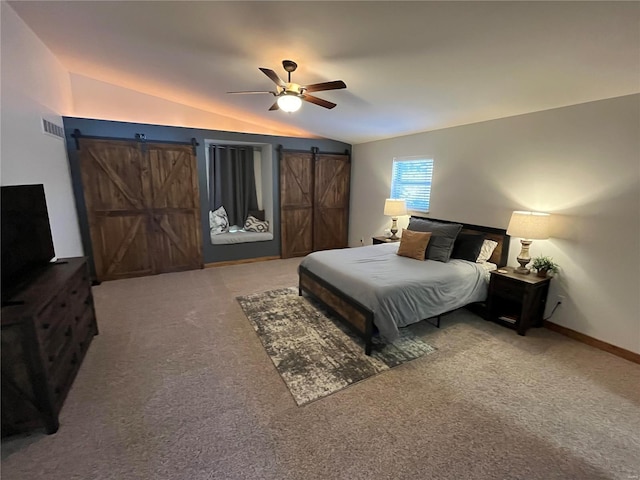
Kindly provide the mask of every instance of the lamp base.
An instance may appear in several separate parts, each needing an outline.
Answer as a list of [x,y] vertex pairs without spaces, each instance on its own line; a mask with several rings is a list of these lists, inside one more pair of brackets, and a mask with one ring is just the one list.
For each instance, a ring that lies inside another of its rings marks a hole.
[[529,252],[529,248],[532,242],[531,240],[521,239],[521,250],[517,258],[517,260],[520,266],[514,269],[514,273],[525,275],[530,274],[530,269],[525,267],[531,260]]
[[390,230],[392,234],[390,238],[388,239],[393,240],[397,240],[400,238],[395,234],[398,232],[397,223],[397,219],[396,217],[392,217],[392,225]]

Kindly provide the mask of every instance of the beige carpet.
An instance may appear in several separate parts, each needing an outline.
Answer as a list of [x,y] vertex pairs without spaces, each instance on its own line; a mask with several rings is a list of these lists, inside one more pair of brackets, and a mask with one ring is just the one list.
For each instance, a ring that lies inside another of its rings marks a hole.
[[234,297],[296,284],[297,258],[110,282],[94,288],[101,334],[93,342],[63,409],[60,430],[50,437],[40,433],[2,441],[2,479],[81,479],[487,479],[640,479],[640,366],[586,346],[546,330],[534,328],[525,338],[462,310],[443,318],[441,330],[423,323],[412,330],[438,351],[300,408],[296,405]]

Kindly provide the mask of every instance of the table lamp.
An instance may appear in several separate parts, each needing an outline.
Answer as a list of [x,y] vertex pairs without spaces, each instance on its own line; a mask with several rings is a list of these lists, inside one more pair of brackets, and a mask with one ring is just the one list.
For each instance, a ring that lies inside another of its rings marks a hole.
[[407,215],[407,210],[405,200],[399,199],[386,199],[384,209],[384,215],[392,217],[392,224],[391,229],[392,236],[389,238],[392,240],[396,240],[399,238],[396,234],[398,230],[397,225],[397,217],[401,215]]
[[516,261],[521,265],[515,269],[515,273],[524,274],[529,274],[530,270],[526,266],[531,260],[529,252],[529,248],[533,240],[538,239],[549,239],[549,219],[550,215],[546,213],[523,211],[513,211],[507,230],[508,235],[521,238],[520,242],[522,246]]

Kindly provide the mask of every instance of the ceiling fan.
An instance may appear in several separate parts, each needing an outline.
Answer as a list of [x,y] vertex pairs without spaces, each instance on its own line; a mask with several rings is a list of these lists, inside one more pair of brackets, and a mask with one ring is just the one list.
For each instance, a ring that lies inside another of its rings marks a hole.
[[252,94],[269,93],[277,97],[276,102],[270,107],[269,111],[281,109],[286,112],[296,112],[300,107],[303,100],[329,109],[335,108],[336,104],[308,94],[311,92],[333,90],[346,88],[346,84],[341,80],[311,84],[306,86],[291,82],[291,73],[295,71],[297,67],[296,63],[290,60],[283,60],[282,64],[285,71],[288,72],[288,81],[284,82],[273,70],[266,68],[259,68],[262,72],[270,78],[277,86],[276,91],[246,91],[226,92],[232,94]]

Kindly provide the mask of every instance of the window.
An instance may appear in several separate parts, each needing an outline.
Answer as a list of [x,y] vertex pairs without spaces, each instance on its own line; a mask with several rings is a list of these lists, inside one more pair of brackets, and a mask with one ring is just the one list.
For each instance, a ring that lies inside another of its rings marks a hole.
[[429,211],[433,168],[434,159],[429,159],[422,157],[401,157],[393,159],[393,166],[390,198],[395,199],[405,199],[408,210],[418,212],[425,213]]

